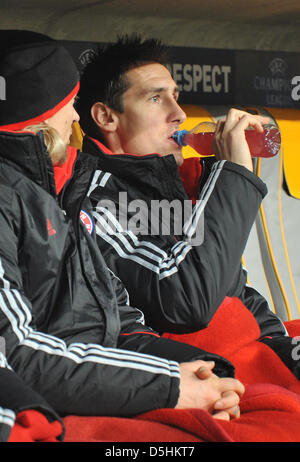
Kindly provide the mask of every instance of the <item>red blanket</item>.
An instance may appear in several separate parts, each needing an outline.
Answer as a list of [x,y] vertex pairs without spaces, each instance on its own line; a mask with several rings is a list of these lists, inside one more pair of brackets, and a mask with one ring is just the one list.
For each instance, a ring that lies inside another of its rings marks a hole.
[[58,442],[63,432],[62,424],[57,420],[50,422],[41,412],[34,410],[26,410],[17,414],[15,423],[9,436],[9,442]]
[[205,411],[191,409],[185,410],[164,409],[153,411],[132,419],[101,417],[82,417],[70,416],[64,419],[66,430],[66,436],[65,441],[114,442],[300,442],[300,401],[297,395],[274,385],[257,384],[248,386],[244,396],[241,401],[241,409],[242,413],[239,419],[228,422],[215,420]]
[[[192,409],[186,410],[162,409],[146,413],[135,418],[83,417],[71,416],[65,418],[66,434],[65,441],[140,442],[225,442],[247,442],[300,441],[300,383],[269,347],[256,341],[259,334],[259,329],[253,315],[236,299],[225,299],[208,328],[193,334],[177,336],[172,334],[167,337],[187,342],[224,356],[235,364],[237,377],[246,385],[246,391],[241,400],[241,418],[227,422],[214,420],[206,411]],[[291,336],[300,336],[300,320],[287,322],[286,326]]]
[[[207,328],[192,334],[182,335],[167,334],[166,337],[192,344],[211,352],[224,356],[234,364],[236,368],[236,377],[244,383],[248,384],[265,383],[279,385],[300,394],[300,383],[274,352],[266,345],[255,340],[260,336],[260,330],[254,317],[246,307],[236,298],[226,298],[216,313],[213,319]],[[300,320],[286,322],[286,327],[292,337],[300,335]],[[294,347],[297,348],[297,342]]]

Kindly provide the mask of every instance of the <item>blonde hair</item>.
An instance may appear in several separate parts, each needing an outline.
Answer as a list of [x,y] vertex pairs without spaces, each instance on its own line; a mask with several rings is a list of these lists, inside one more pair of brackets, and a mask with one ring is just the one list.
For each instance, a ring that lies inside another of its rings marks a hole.
[[57,130],[51,127],[45,122],[42,122],[37,124],[27,126],[23,129],[24,131],[28,130],[36,133],[42,130],[44,137],[44,141],[54,166],[63,164],[67,159],[67,146],[61,137]]

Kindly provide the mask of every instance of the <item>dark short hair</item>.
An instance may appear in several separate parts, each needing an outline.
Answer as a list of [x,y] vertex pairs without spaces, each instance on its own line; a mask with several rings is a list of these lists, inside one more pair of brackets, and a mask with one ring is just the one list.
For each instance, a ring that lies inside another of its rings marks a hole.
[[129,87],[129,83],[125,73],[134,68],[152,62],[158,63],[164,65],[168,65],[168,53],[167,48],[160,40],[153,38],[143,39],[137,34],[129,36],[125,35],[119,38],[115,43],[107,44],[99,47],[97,52],[85,68],[82,74],[80,82],[80,88],[76,105],[76,109],[80,116],[80,123],[83,130],[86,134],[94,138],[102,140],[101,134],[90,114],[92,106],[96,102],[102,102],[118,112],[124,112],[122,96]]

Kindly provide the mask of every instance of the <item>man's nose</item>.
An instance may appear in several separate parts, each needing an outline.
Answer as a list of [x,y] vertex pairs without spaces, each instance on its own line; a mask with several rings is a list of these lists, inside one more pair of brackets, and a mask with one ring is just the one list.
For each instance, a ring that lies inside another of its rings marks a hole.
[[174,105],[172,117],[172,121],[176,121],[177,123],[182,124],[185,120],[187,116],[186,115],[186,114],[177,102],[178,101],[174,101]]
[[185,121],[187,116],[186,114],[180,106],[178,105],[180,112],[181,116],[180,114],[180,124],[181,124]]

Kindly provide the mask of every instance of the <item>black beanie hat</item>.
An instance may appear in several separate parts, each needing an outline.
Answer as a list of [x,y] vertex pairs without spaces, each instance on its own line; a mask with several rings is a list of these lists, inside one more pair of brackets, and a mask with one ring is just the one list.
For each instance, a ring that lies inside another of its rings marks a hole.
[[53,115],[73,98],[79,88],[79,73],[73,60],[67,50],[56,41],[44,35],[30,31],[12,30],[0,31],[0,77],[4,78],[5,86],[5,100],[0,100],[0,129],[16,130],[21,129],[28,125],[44,121]]

